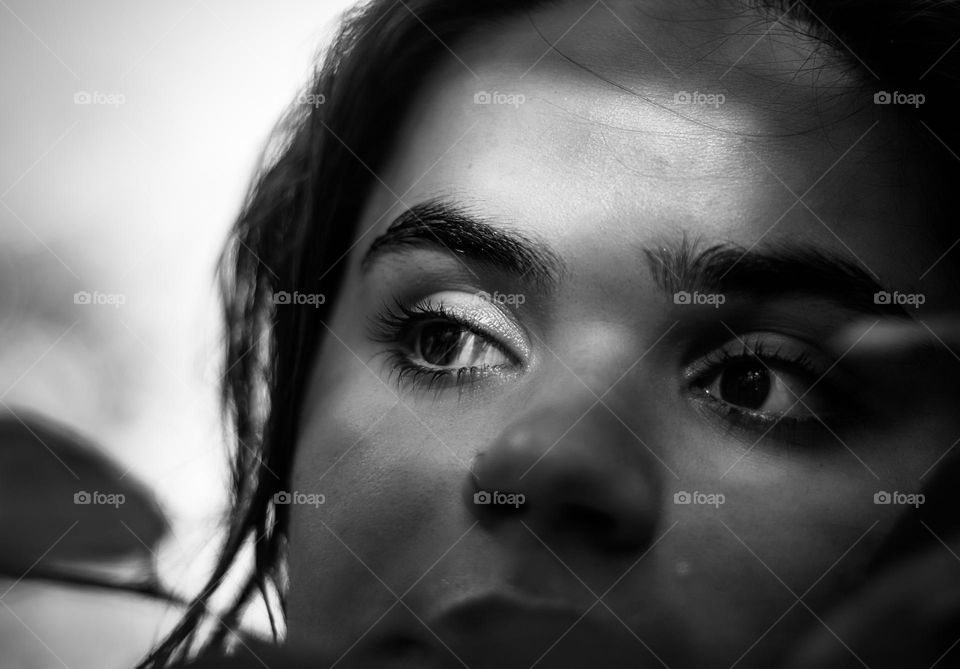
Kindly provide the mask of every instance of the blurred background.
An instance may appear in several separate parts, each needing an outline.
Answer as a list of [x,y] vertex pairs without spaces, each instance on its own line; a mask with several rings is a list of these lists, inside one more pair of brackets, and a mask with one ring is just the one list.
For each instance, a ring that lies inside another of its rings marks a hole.
[[[0,567],[0,656],[1,667],[129,667],[174,619],[178,607],[121,591],[72,585],[49,574],[107,574],[115,581],[128,577],[187,597],[200,586],[214,556],[227,493],[226,441],[220,426],[217,399],[220,364],[219,306],[213,278],[216,259],[271,128],[309,76],[317,50],[328,41],[347,0],[230,0],[108,1],[0,0],[0,401]],[[253,611],[251,625],[262,625],[262,616]],[[114,496],[124,494],[123,516]]]

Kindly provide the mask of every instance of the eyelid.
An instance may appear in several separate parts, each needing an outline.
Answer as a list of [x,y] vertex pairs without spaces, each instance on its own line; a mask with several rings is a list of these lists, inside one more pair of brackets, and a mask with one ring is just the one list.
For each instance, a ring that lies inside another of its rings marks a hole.
[[814,345],[774,332],[750,332],[729,340],[687,366],[684,376],[688,383],[694,383],[701,380],[708,374],[713,372],[718,362],[744,357],[755,357],[774,370],[785,365],[792,365],[817,378],[831,369],[832,360],[830,356],[822,352]]
[[454,317],[463,321],[474,325],[485,334],[509,346],[524,360],[528,360],[531,353],[531,346],[524,330],[505,310],[481,294],[461,291],[442,291],[430,295],[418,301],[413,305],[413,309],[428,311],[437,306],[442,305],[444,311]]

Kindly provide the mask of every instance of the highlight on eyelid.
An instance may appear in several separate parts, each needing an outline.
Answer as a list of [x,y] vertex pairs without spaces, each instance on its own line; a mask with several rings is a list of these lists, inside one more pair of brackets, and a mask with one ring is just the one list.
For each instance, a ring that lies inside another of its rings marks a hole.
[[475,326],[481,330],[480,334],[491,336],[506,343],[524,359],[530,356],[530,344],[524,330],[514,320],[503,307],[524,304],[526,299],[523,293],[507,293],[479,291],[472,293],[457,291],[443,291],[429,296],[423,300],[418,301],[414,308],[423,307],[428,309],[432,306],[441,305],[446,314],[452,315],[465,324]]

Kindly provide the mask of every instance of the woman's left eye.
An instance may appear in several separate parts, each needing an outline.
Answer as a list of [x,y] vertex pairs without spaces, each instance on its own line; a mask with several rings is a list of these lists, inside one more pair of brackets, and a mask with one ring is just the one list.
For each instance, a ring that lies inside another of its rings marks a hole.
[[809,418],[815,415],[810,406],[814,399],[803,397],[811,384],[795,372],[781,371],[753,356],[743,356],[728,363],[703,389],[710,396],[733,407],[750,412],[770,416],[797,418]]
[[835,367],[828,358],[818,353],[814,347],[795,339],[774,333],[761,333],[743,335],[692,364],[686,373],[695,396],[705,402],[706,406],[730,424],[765,434],[775,427],[784,428],[805,426],[822,427],[824,419],[839,420],[846,409],[832,381],[822,378]]

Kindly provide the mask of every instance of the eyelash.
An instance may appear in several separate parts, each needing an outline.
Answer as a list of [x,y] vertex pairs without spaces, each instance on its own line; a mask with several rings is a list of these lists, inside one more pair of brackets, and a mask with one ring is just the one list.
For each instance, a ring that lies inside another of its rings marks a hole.
[[[456,324],[500,349],[514,364],[521,364],[515,354],[482,329],[450,312],[443,303],[429,304],[419,303],[410,307],[395,299],[393,308],[387,306],[374,318],[371,329],[371,338],[380,343],[395,344],[405,341],[418,325],[438,321]],[[398,346],[384,352],[391,374],[395,374],[398,390],[406,386],[414,390],[433,390],[438,393],[445,388],[455,386],[462,390],[483,378],[488,370],[480,367],[464,367],[457,369],[438,369],[425,367],[412,361],[407,350]]]

